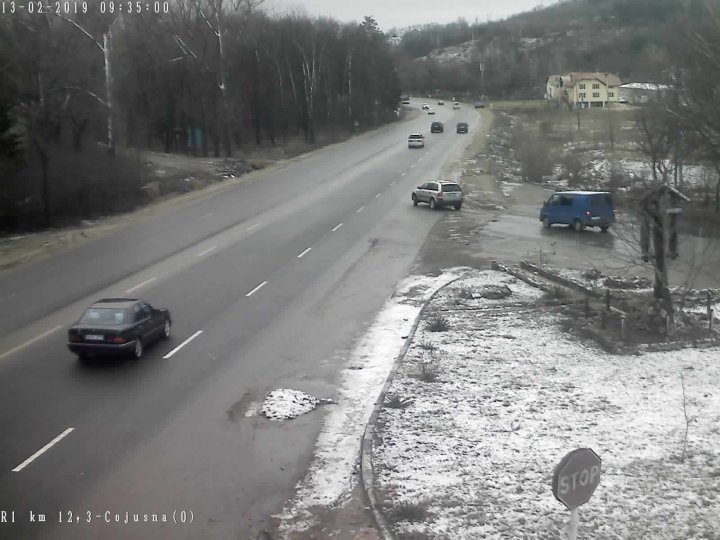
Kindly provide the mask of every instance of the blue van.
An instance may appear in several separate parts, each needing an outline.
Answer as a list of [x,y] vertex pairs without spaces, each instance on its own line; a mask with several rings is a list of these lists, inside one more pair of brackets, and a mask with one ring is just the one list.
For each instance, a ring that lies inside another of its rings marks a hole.
[[549,228],[553,224],[563,224],[571,226],[575,231],[581,231],[586,227],[599,227],[602,232],[606,232],[611,224],[615,222],[615,210],[612,195],[608,192],[574,191],[555,192],[544,204],[538,216],[545,229]]

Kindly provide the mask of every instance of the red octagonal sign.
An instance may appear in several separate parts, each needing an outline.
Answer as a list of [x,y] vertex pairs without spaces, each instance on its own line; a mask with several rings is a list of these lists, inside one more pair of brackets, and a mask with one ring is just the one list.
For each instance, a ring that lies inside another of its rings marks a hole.
[[568,453],[555,468],[553,476],[552,487],[554,496],[570,510],[588,502],[599,483],[601,472],[601,459],[591,448],[581,448]]

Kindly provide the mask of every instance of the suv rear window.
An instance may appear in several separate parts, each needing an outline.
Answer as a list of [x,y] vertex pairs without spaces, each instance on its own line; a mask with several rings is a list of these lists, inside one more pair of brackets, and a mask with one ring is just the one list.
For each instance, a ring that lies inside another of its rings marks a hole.
[[445,192],[457,192],[461,191],[461,189],[459,185],[455,184],[443,184],[442,187],[442,191]]

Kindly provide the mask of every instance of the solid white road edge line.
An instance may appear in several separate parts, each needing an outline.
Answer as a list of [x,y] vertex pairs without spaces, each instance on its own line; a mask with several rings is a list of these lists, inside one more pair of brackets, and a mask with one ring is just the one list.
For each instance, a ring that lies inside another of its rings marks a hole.
[[213,246],[197,254],[197,257],[201,257],[216,249],[217,247],[218,246]]
[[153,277],[131,288],[126,290],[125,293],[130,293],[154,281],[158,278],[154,277]]
[[301,258],[306,254],[313,248],[309,247],[297,256],[297,258]]
[[269,282],[265,281],[264,281],[249,292],[246,295],[246,297],[250,297],[251,296],[256,292],[266,285]]
[[200,330],[192,335],[175,348],[165,355],[162,359],[167,359],[171,357],[191,341],[204,332]]
[[43,447],[12,470],[12,472],[20,472],[27,466],[57,443],[74,430],[72,427],[67,429]]
[[331,231],[331,232],[335,232],[336,231],[341,227],[343,226],[343,223],[340,223],[334,227]]
[[58,330],[63,326],[59,325],[55,327],[16,347],[0,355],[0,360],[24,348]]

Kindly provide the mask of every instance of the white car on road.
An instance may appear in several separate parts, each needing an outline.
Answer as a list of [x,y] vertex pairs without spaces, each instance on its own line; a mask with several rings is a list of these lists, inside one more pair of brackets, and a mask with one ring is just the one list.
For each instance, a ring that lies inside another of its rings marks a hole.
[[412,149],[413,148],[424,148],[424,142],[425,138],[423,134],[418,133],[414,133],[409,136],[408,141],[408,147]]

